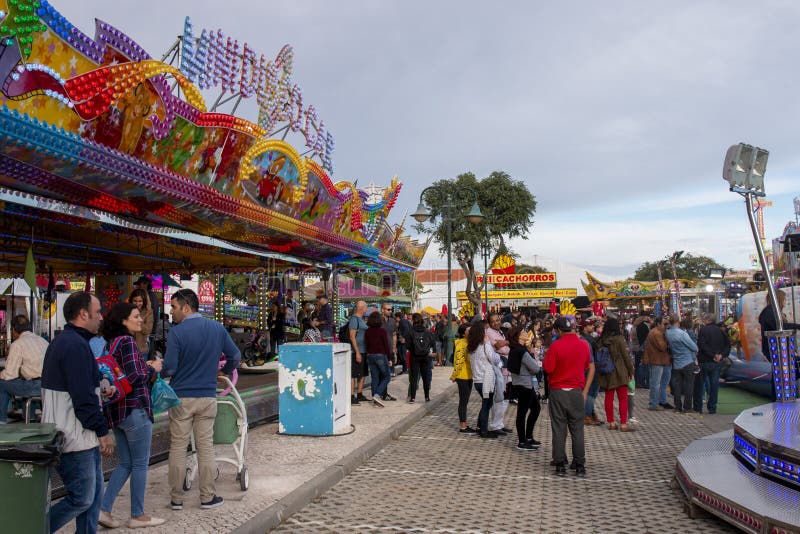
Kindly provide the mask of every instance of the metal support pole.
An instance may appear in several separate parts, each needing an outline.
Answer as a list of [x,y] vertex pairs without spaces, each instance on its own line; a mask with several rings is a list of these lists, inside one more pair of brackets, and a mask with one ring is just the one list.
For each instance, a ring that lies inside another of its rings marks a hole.
[[673,283],[675,291],[676,297],[676,306],[675,306],[678,316],[681,317],[682,315],[682,305],[680,293],[680,286],[679,282],[676,268],[675,255],[670,257],[670,262],[673,273]]
[[484,288],[484,303],[486,310],[487,315],[489,311],[488,286],[488,259],[489,251],[488,246],[483,250],[484,268],[484,278],[483,282]]
[[665,305],[664,300],[664,290],[662,273],[660,261],[657,265],[657,271],[659,283],[658,290],[659,288],[659,293],[660,313],[663,319],[664,313],[664,309]]
[[783,331],[783,319],[778,305],[776,293],[773,283],[772,277],[769,270],[754,215],[753,193],[743,193],[746,205],[748,218],[756,245],[757,252],[766,283],[768,292],[776,321],[777,331]]
[[451,299],[452,287],[452,264],[452,220],[448,213],[447,224],[447,272],[448,276],[447,281],[447,314],[445,321],[446,345],[444,350],[448,352],[454,341],[450,320],[450,315],[452,312],[452,303]]

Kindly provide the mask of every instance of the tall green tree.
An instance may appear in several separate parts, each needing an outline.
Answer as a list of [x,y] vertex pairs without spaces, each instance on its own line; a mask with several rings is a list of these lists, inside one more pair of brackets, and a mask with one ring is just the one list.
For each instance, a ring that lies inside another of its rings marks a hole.
[[[415,225],[417,231],[431,233],[438,244],[440,253],[447,254],[447,224],[452,224],[452,234],[450,244],[454,259],[466,273],[467,278],[466,295],[476,308],[480,310],[480,291],[486,287],[486,282],[479,286],[476,277],[475,258],[480,252],[481,245],[492,239],[499,240],[500,246],[495,248],[494,258],[507,251],[503,240],[518,237],[526,239],[532,230],[537,203],[535,197],[523,181],[512,178],[507,172],[496,171],[479,181],[473,173],[460,174],[454,179],[445,179],[434,182],[433,189],[426,192],[424,200],[432,215],[428,222]],[[484,218],[481,224],[471,224],[465,217],[476,199]],[[477,199],[469,193],[468,188],[476,192]],[[449,209],[447,199],[452,200]]]
[[[676,262],[676,269],[678,278],[689,279],[700,279],[707,278],[711,269],[728,269],[709,256],[696,256],[689,253],[684,253]],[[637,270],[634,275],[634,280],[645,281],[653,281],[658,280],[658,264],[663,261],[662,272],[663,278],[670,279],[674,276],[669,261],[661,260],[644,262]],[[668,254],[667,258],[673,256]]]

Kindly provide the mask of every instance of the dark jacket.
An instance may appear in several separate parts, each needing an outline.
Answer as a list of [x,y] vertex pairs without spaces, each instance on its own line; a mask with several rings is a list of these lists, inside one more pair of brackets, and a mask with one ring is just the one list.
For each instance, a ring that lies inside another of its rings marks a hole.
[[425,340],[424,343],[431,349],[433,348],[435,343],[434,336],[429,330],[422,325],[413,326],[411,339],[408,343],[409,350],[411,351],[411,357],[414,359],[422,359],[427,358],[430,356],[429,352],[425,354],[416,354],[413,339],[419,336],[424,336]]
[[[762,352],[765,358],[769,361],[769,351],[765,332],[776,331],[778,327],[776,319],[771,305],[767,305],[761,312],[758,318],[762,336]],[[800,325],[793,323],[789,323],[784,321],[783,324],[784,329],[800,329]],[[727,356],[727,352],[722,355]]]
[[[399,320],[398,325],[398,343],[402,343],[406,344],[407,349],[409,344],[411,340],[412,326],[410,321],[404,317]],[[401,341],[400,337],[404,338]]]
[[698,347],[698,363],[705,363],[713,362],[716,354],[720,354],[724,357],[727,357],[730,351],[730,341],[728,336],[724,330],[715,324],[706,324],[700,330],[697,343]]
[[601,337],[597,342],[597,350],[602,346],[608,346],[614,365],[614,371],[608,375],[597,375],[597,381],[599,386],[606,389],[611,389],[627,385],[634,373],[634,367],[630,357],[629,358],[627,345],[622,335],[615,335],[608,337]]
[[647,322],[643,320],[637,325],[636,330],[636,334],[639,346],[639,350],[642,351],[644,350],[646,340],[651,329]]
[[64,452],[74,452],[90,449],[98,445],[97,437],[105,436],[109,431],[107,420],[102,411],[99,396],[100,371],[88,342],[94,335],[87,330],[68,323],[62,332],[58,334],[48,348],[44,358],[41,381],[43,405],[42,421],[56,424],[57,429],[65,433]]

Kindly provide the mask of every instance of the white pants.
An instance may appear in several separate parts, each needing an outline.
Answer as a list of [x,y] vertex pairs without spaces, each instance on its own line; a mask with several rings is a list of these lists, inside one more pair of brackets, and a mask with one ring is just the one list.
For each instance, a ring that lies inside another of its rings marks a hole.
[[507,399],[503,401],[494,403],[490,411],[488,429],[490,430],[500,430],[505,427],[504,420],[504,416],[509,403]]

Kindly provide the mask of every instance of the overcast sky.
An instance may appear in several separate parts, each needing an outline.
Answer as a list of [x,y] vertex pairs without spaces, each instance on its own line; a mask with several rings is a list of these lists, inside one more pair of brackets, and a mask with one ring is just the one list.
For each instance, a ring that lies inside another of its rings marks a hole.
[[768,239],[778,235],[793,214],[792,200],[800,188],[799,107],[800,1],[551,2],[395,1],[301,1],[108,0],[51,1],[77,27],[92,35],[95,16],[120,28],[158,59],[182,31],[184,16],[191,15],[196,31],[218,28],[272,57],[287,42],[295,48],[294,77],[336,138],[335,178],[384,185],[397,173],[404,186],[392,220],[414,211],[421,189],[433,181],[470,171],[481,177],[500,169],[527,183],[539,202],[529,239],[511,243],[521,256],[545,255],[621,276],[632,272],[642,261],[658,259],[677,249],[711,256],[730,267],[748,267],[754,250],[742,198],[728,191],[720,171],[727,146],[744,141],[771,150],[765,188],[775,206],[765,211]]

